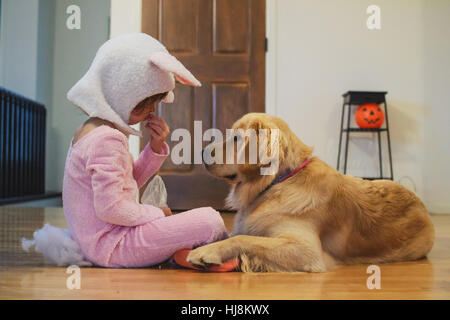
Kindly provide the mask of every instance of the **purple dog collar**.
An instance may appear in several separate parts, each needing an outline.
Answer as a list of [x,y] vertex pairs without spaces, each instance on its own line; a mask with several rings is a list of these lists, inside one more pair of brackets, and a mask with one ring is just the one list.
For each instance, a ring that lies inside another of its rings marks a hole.
[[279,176],[273,181],[271,185],[274,185],[282,182],[293,176],[305,167],[310,161],[310,159],[308,159],[305,161],[298,167],[292,171],[288,171],[283,174]]
[[289,171],[289,170],[284,173],[280,175],[274,180],[273,180],[271,184],[270,184],[261,192],[258,195],[253,201],[253,202],[260,196],[273,186],[284,181],[293,176],[306,167],[311,160],[312,159],[306,159],[301,165],[295,169],[291,171]]

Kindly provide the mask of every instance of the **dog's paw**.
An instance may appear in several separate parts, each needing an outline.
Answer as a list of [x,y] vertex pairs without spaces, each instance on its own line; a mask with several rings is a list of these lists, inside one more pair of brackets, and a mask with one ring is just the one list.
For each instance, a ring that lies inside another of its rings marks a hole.
[[196,267],[202,268],[206,268],[211,266],[215,264],[220,265],[223,261],[220,253],[215,246],[211,245],[205,245],[207,246],[200,247],[191,251],[188,255],[186,259],[188,263]]

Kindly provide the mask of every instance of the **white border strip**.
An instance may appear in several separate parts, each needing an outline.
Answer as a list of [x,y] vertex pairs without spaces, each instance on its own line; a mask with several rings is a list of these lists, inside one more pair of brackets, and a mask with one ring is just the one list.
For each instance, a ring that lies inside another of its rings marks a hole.
[[[141,32],[142,8],[142,0],[129,0],[125,1],[121,0],[111,0],[110,23],[110,39],[118,35],[126,33]],[[129,141],[129,150],[135,160],[139,156],[140,150],[140,138],[130,134]],[[132,126],[135,130],[140,130],[140,125],[139,124]]]
[[277,0],[266,0],[266,36],[268,40],[268,51],[266,54],[266,86],[265,90],[266,94],[266,113],[277,116],[278,112],[277,103],[277,95],[278,89],[277,85],[278,81],[277,64],[277,35],[278,27],[277,29],[278,5]]

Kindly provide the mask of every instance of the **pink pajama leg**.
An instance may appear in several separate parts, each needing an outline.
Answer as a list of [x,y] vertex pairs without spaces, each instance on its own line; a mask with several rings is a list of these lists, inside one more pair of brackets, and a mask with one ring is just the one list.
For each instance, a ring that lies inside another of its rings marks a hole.
[[190,249],[210,243],[228,238],[228,235],[223,220],[217,211],[209,207],[205,207],[192,210],[166,217],[135,227],[130,228],[130,230],[119,243],[111,257],[109,267],[141,267],[154,265],[163,262],[172,256],[177,250],[184,249]]

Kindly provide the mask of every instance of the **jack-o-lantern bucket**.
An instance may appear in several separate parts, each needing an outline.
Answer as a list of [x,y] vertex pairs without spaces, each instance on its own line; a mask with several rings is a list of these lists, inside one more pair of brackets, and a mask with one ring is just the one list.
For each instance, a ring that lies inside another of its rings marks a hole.
[[384,121],[384,113],[382,109],[376,104],[371,103],[369,104],[365,104],[360,106],[357,110],[355,114],[355,118],[357,125],[361,128],[367,129],[372,128],[380,128]]

